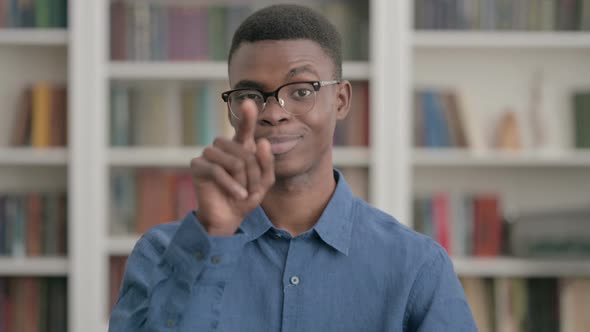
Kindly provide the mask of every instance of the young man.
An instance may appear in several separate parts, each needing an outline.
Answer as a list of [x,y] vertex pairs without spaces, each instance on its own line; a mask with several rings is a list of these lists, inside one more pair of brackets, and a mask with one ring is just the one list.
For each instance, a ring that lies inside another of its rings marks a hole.
[[351,84],[341,78],[341,43],[339,34],[325,18],[302,6],[278,5],[265,8],[251,15],[238,29],[234,36],[228,60],[231,90],[223,94],[236,135],[233,140],[218,139],[191,163],[199,209],[179,222],[154,227],[140,239],[129,258],[125,277],[110,322],[110,331],[456,331],[477,331],[474,322],[451,262],[443,249],[433,241],[406,228],[391,217],[353,196],[342,174],[333,168],[332,143],[336,122],[344,118],[350,109]]

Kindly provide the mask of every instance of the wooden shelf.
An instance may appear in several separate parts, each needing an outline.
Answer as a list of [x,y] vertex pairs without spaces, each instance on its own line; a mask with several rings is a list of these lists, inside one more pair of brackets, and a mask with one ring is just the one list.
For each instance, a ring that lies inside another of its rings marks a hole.
[[[202,152],[202,147],[161,147],[157,148],[145,147],[118,148],[111,148],[109,154],[110,165],[121,167],[188,167],[192,158],[199,156]],[[351,148],[334,148],[334,164],[339,167],[346,166],[368,166],[370,163],[370,152],[368,148],[360,147],[355,147]]]
[[[132,80],[168,79],[187,80],[218,80],[223,81],[227,80],[227,63],[223,61],[178,62],[130,62],[111,62],[109,66],[109,75],[111,79]],[[343,75],[346,79],[355,80],[367,80],[370,76],[370,68],[368,62],[344,62],[343,67]]]
[[68,272],[68,259],[60,257],[40,257],[30,258],[26,257],[24,258],[2,257],[0,259],[0,276],[67,276]]
[[50,46],[64,46],[68,44],[68,33],[66,29],[52,29],[30,28],[26,29],[21,28],[17,29],[0,29],[0,45],[27,45]]
[[536,152],[498,152],[494,151],[482,152],[478,152],[462,149],[434,149],[421,148],[413,150],[413,165],[421,167],[590,167],[590,151]]
[[129,255],[136,243],[139,239],[139,235],[130,235],[126,236],[114,236],[108,237],[106,251],[108,255],[118,256],[116,255],[124,256]]
[[414,32],[413,45],[416,48],[512,48],[535,49],[539,48],[546,49],[586,49],[590,50],[590,33],[586,32],[529,32],[507,31],[430,31],[424,30]]
[[24,148],[0,148],[0,166],[12,166],[10,165],[18,166],[28,165],[39,166],[63,166],[68,164],[68,152],[66,148],[50,148],[46,149]]
[[535,259],[513,258],[501,257],[503,258],[454,258],[453,261],[457,274],[461,276],[498,277],[562,277],[585,276],[590,276],[590,258],[585,260],[581,259],[574,260],[560,259]]

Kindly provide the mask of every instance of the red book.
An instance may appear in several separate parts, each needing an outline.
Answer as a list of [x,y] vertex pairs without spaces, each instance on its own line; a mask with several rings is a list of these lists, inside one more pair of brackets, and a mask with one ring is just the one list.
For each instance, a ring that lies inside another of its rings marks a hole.
[[193,184],[193,180],[191,174],[186,173],[176,176],[176,198],[177,206],[176,215],[178,219],[182,218],[188,213],[196,209],[197,207],[197,202],[195,190]]
[[366,146],[370,146],[370,128],[371,130],[370,121],[370,112],[371,112],[369,83],[363,83],[362,94],[364,99],[363,122],[363,143],[362,145]]
[[40,290],[39,279],[31,277],[27,277],[22,279],[24,290],[24,302],[25,318],[23,322],[23,327],[22,332],[36,332],[39,330],[40,322]]
[[52,89],[53,96],[52,101],[51,123],[50,144],[52,146],[66,146],[67,142],[67,94],[65,86],[53,86]]
[[110,52],[112,60],[126,60],[126,36],[127,34],[125,30],[127,29],[126,16],[127,16],[125,3],[121,1],[117,1],[112,3],[111,2],[110,13],[111,17],[110,34],[111,45]]
[[445,248],[449,255],[451,255],[450,238],[450,224],[449,220],[450,216],[449,199],[448,194],[443,193],[439,193],[434,196],[433,201],[433,219],[435,238],[443,248]]
[[14,331],[14,308],[15,290],[17,286],[17,279],[5,279],[7,287],[5,291],[5,295],[3,303],[0,303],[2,306],[0,309],[2,310],[3,320],[4,321],[0,321],[0,326],[2,326],[4,332]]
[[67,194],[63,193],[58,196],[57,217],[57,233],[56,231],[57,237],[57,254],[64,256],[67,254]]
[[474,224],[474,256],[495,256],[500,255],[501,251],[502,223],[501,217],[499,211],[499,200],[497,196],[493,195],[487,195],[483,196],[477,196],[474,201],[474,213],[475,217]]
[[12,137],[12,146],[23,146],[29,144],[30,140],[31,132],[32,110],[32,91],[30,87],[27,87],[24,91],[21,97],[19,104],[19,108],[17,114]]
[[175,218],[175,189],[174,172],[149,169],[140,171],[138,178],[138,190],[139,204],[138,208],[137,233],[142,234],[151,228],[159,224],[173,221]]
[[42,202],[40,194],[32,193],[27,196],[26,226],[26,251],[28,256],[39,256],[42,252],[42,225],[43,221],[42,214]]

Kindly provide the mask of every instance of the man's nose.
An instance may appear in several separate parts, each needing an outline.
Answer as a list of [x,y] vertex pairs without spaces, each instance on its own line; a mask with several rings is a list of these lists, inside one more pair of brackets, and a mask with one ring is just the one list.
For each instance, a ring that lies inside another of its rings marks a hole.
[[282,122],[288,121],[292,116],[284,110],[282,106],[284,106],[284,101],[280,97],[278,100],[274,97],[268,97],[258,117],[258,122],[262,125],[277,125]]

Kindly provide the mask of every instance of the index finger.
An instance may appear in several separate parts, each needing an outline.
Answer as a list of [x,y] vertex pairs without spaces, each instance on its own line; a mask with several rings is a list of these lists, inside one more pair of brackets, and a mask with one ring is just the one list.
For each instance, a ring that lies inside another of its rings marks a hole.
[[241,106],[239,110],[240,119],[239,119],[234,140],[238,142],[243,144],[246,148],[250,149],[255,148],[256,145],[254,137],[258,112],[256,104],[251,100],[246,100]]

